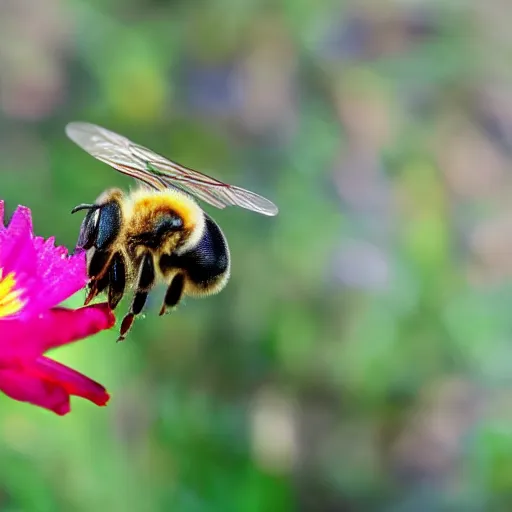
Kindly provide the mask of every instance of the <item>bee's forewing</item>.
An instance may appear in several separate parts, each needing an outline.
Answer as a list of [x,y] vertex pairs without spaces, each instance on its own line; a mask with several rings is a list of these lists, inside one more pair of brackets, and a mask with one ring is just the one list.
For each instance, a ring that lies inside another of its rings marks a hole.
[[273,216],[278,213],[278,208],[268,199],[247,190],[218,181],[204,174],[171,161],[160,155],[142,146],[135,144],[125,137],[106,129],[93,124],[81,122],[71,122],[66,127],[66,133],[70,139],[87,152],[99,160],[104,162],[121,172],[137,179],[156,189],[164,189],[170,187],[176,187],[218,208],[234,205],[266,215]]

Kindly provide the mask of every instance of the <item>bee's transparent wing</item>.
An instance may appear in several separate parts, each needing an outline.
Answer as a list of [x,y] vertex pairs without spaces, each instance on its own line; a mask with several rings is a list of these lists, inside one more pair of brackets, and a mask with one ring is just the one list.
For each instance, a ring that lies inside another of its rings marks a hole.
[[244,189],[227,184],[171,161],[160,155],[142,146],[136,144],[124,137],[106,129],[93,124],[81,122],[71,122],[66,127],[66,133],[71,140],[91,155],[125,174],[137,179],[155,189],[161,190],[170,187],[176,187],[220,209],[234,205],[266,215],[273,216],[278,213],[278,208],[270,201],[263,197]]

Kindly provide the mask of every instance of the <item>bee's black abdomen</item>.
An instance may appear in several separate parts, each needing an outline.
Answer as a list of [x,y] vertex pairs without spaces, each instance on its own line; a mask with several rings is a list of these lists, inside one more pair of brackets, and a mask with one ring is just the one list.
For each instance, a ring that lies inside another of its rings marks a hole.
[[189,253],[189,259],[190,265],[187,270],[190,278],[197,283],[206,282],[225,273],[229,267],[229,254],[226,242],[222,232],[215,222],[205,215],[206,224],[203,236],[196,248]]
[[174,254],[161,256],[160,263],[163,272],[170,268],[180,268],[186,271],[188,278],[197,285],[205,287],[216,281],[219,277],[224,275],[229,270],[229,251],[224,236],[222,232],[215,222],[205,214],[205,227],[203,235],[196,247],[185,253],[178,255]]

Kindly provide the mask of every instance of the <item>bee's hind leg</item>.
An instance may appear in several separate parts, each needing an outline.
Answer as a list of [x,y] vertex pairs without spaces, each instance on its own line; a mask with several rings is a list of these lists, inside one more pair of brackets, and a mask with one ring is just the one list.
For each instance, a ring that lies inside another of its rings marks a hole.
[[120,330],[120,335],[117,341],[121,341],[125,339],[133,324],[135,317],[143,311],[148,295],[154,284],[155,280],[155,272],[152,254],[146,253],[143,257],[139,269],[139,274],[136,283],[136,291],[131,306],[130,311],[123,319]]
[[167,311],[169,309],[176,307],[182,298],[185,285],[185,278],[184,274],[180,272],[174,276],[172,280],[167,289],[163,304],[159,314],[164,315]]

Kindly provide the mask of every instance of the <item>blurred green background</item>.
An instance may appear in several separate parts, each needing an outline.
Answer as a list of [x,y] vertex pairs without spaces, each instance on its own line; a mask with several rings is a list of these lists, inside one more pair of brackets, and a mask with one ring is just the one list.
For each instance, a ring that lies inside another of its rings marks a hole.
[[[94,200],[108,186],[133,187],[133,182],[96,161],[64,137],[64,125],[74,119],[101,124],[182,163],[271,198],[281,209],[276,219],[237,209],[204,208],[221,224],[231,245],[233,271],[229,286],[217,297],[188,301],[169,317],[157,317],[164,291],[157,290],[126,343],[116,345],[117,329],[55,352],[54,356],[105,384],[113,396],[106,410],[77,399],[66,418],[0,397],[0,511],[91,511],[266,512],[299,511],[512,511],[512,4],[498,0],[437,1],[175,0],[1,0],[0,7],[0,195],[11,213],[18,203],[31,207],[37,232],[73,248],[82,217],[69,215],[73,205]],[[81,292],[68,303],[79,306],[85,295]],[[126,299],[117,311],[120,319],[129,304]]]

